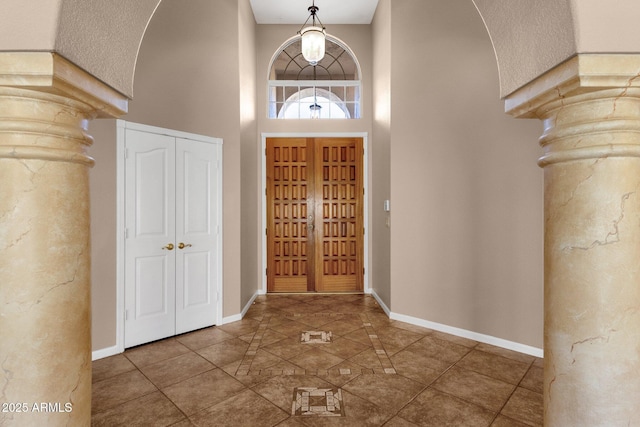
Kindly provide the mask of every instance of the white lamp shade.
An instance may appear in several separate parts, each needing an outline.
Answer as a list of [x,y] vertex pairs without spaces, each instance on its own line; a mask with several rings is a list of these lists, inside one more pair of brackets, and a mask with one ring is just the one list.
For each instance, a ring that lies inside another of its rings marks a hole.
[[310,26],[301,30],[301,47],[303,58],[313,65],[320,61],[324,57],[325,51],[325,32],[322,27],[314,26]]

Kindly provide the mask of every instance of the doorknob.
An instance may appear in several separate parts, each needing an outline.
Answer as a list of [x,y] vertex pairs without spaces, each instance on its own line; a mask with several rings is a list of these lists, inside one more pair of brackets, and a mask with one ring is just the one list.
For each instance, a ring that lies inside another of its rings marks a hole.
[[180,249],[184,249],[186,247],[190,247],[193,245],[191,244],[185,244],[181,242],[181,243],[178,244],[178,248]]
[[313,220],[313,216],[311,215],[309,215],[308,218],[307,226],[308,230],[312,231],[314,228]]
[[164,247],[162,248],[163,250],[166,249],[170,251],[174,249],[174,247],[173,243],[170,243],[168,244]]

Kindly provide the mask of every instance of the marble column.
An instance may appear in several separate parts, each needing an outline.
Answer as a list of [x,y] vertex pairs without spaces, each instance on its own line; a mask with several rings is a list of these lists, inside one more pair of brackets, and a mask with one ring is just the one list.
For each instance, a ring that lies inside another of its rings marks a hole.
[[97,115],[118,116],[126,111],[127,99],[56,54],[42,53],[0,53],[0,369],[0,402],[5,405],[0,413],[0,426],[90,426],[91,405],[90,225],[88,171],[94,160],[86,153],[93,140],[87,133],[88,122]]
[[538,163],[544,168],[545,228],[544,425],[548,427],[640,425],[640,230],[640,55],[579,55],[508,97],[506,104],[508,113],[518,117],[538,117],[544,121],[544,133],[539,140],[544,152]]

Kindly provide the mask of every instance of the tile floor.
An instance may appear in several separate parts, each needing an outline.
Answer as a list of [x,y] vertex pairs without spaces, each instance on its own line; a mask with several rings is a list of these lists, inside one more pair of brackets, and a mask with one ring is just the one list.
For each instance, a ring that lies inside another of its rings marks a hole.
[[92,424],[96,426],[332,426],[474,426],[513,427],[542,425],[542,359],[388,319],[372,297],[363,295],[316,295],[271,295],[258,297],[243,320],[186,334],[130,349],[121,354],[93,362],[93,393]]

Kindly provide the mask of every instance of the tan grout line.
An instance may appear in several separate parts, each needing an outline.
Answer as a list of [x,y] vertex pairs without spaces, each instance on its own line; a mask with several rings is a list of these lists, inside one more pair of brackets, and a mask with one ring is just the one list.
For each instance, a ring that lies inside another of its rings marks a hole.
[[[501,407],[496,413],[493,420],[492,419],[492,423],[500,416],[502,411],[503,411],[507,404],[511,399],[524,379],[535,362],[535,358],[534,360],[530,362],[529,366],[522,377],[514,387],[514,388],[509,395],[509,396],[505,401]],[[511,419],[513,419],[510,417],[506,417]]]
[[[501,414],[502,411],[524,379],[524,378],[534,364],[535,363],[535,359],[530,362],[528,369],[518,383],[513,389],[499,410],[495,411],[461,397],[442,390],[436,389],[439,393],[445,394],[454,398],[494,413],[493,417],[489,425],[492,425],[498,417],[502,415],[504,417],[513,420],[517,422],[524,423],[524,421],[505,416],[506,415]],[[422,393],[427,389],[431,388],[435,383],[455,366],[470,353],[477,349],[479,343],[476,343],[473,347],[466,347],[470,350],[462,356],[455,362],[453,363],[427,385],[418,393],[394,415],[395,418],[402,410],[412,402]],[[474,371],[472,371],[483,375],[487,375]]]
[[[455,362],[448,367],[439,375],[426,385],[416,394],[404,405],[399,409],[391,419],[398,415],[402,410],[408,406],[421,394],[428,389],[432,388],[434,384],[461,360],[472,351],[477,345],[468,349],[470,350],[462,356]],[[480,406],[472,402],[468,402],[465,400],[459,397],[443,391],[436,389],[438,392],[442,393],[471,404],[478,406]],[[492,421],[492,424],[496,417],[497,418],[498,414],[497,413]],[[412,379],[410,378],[405,376],[405,378]]]

